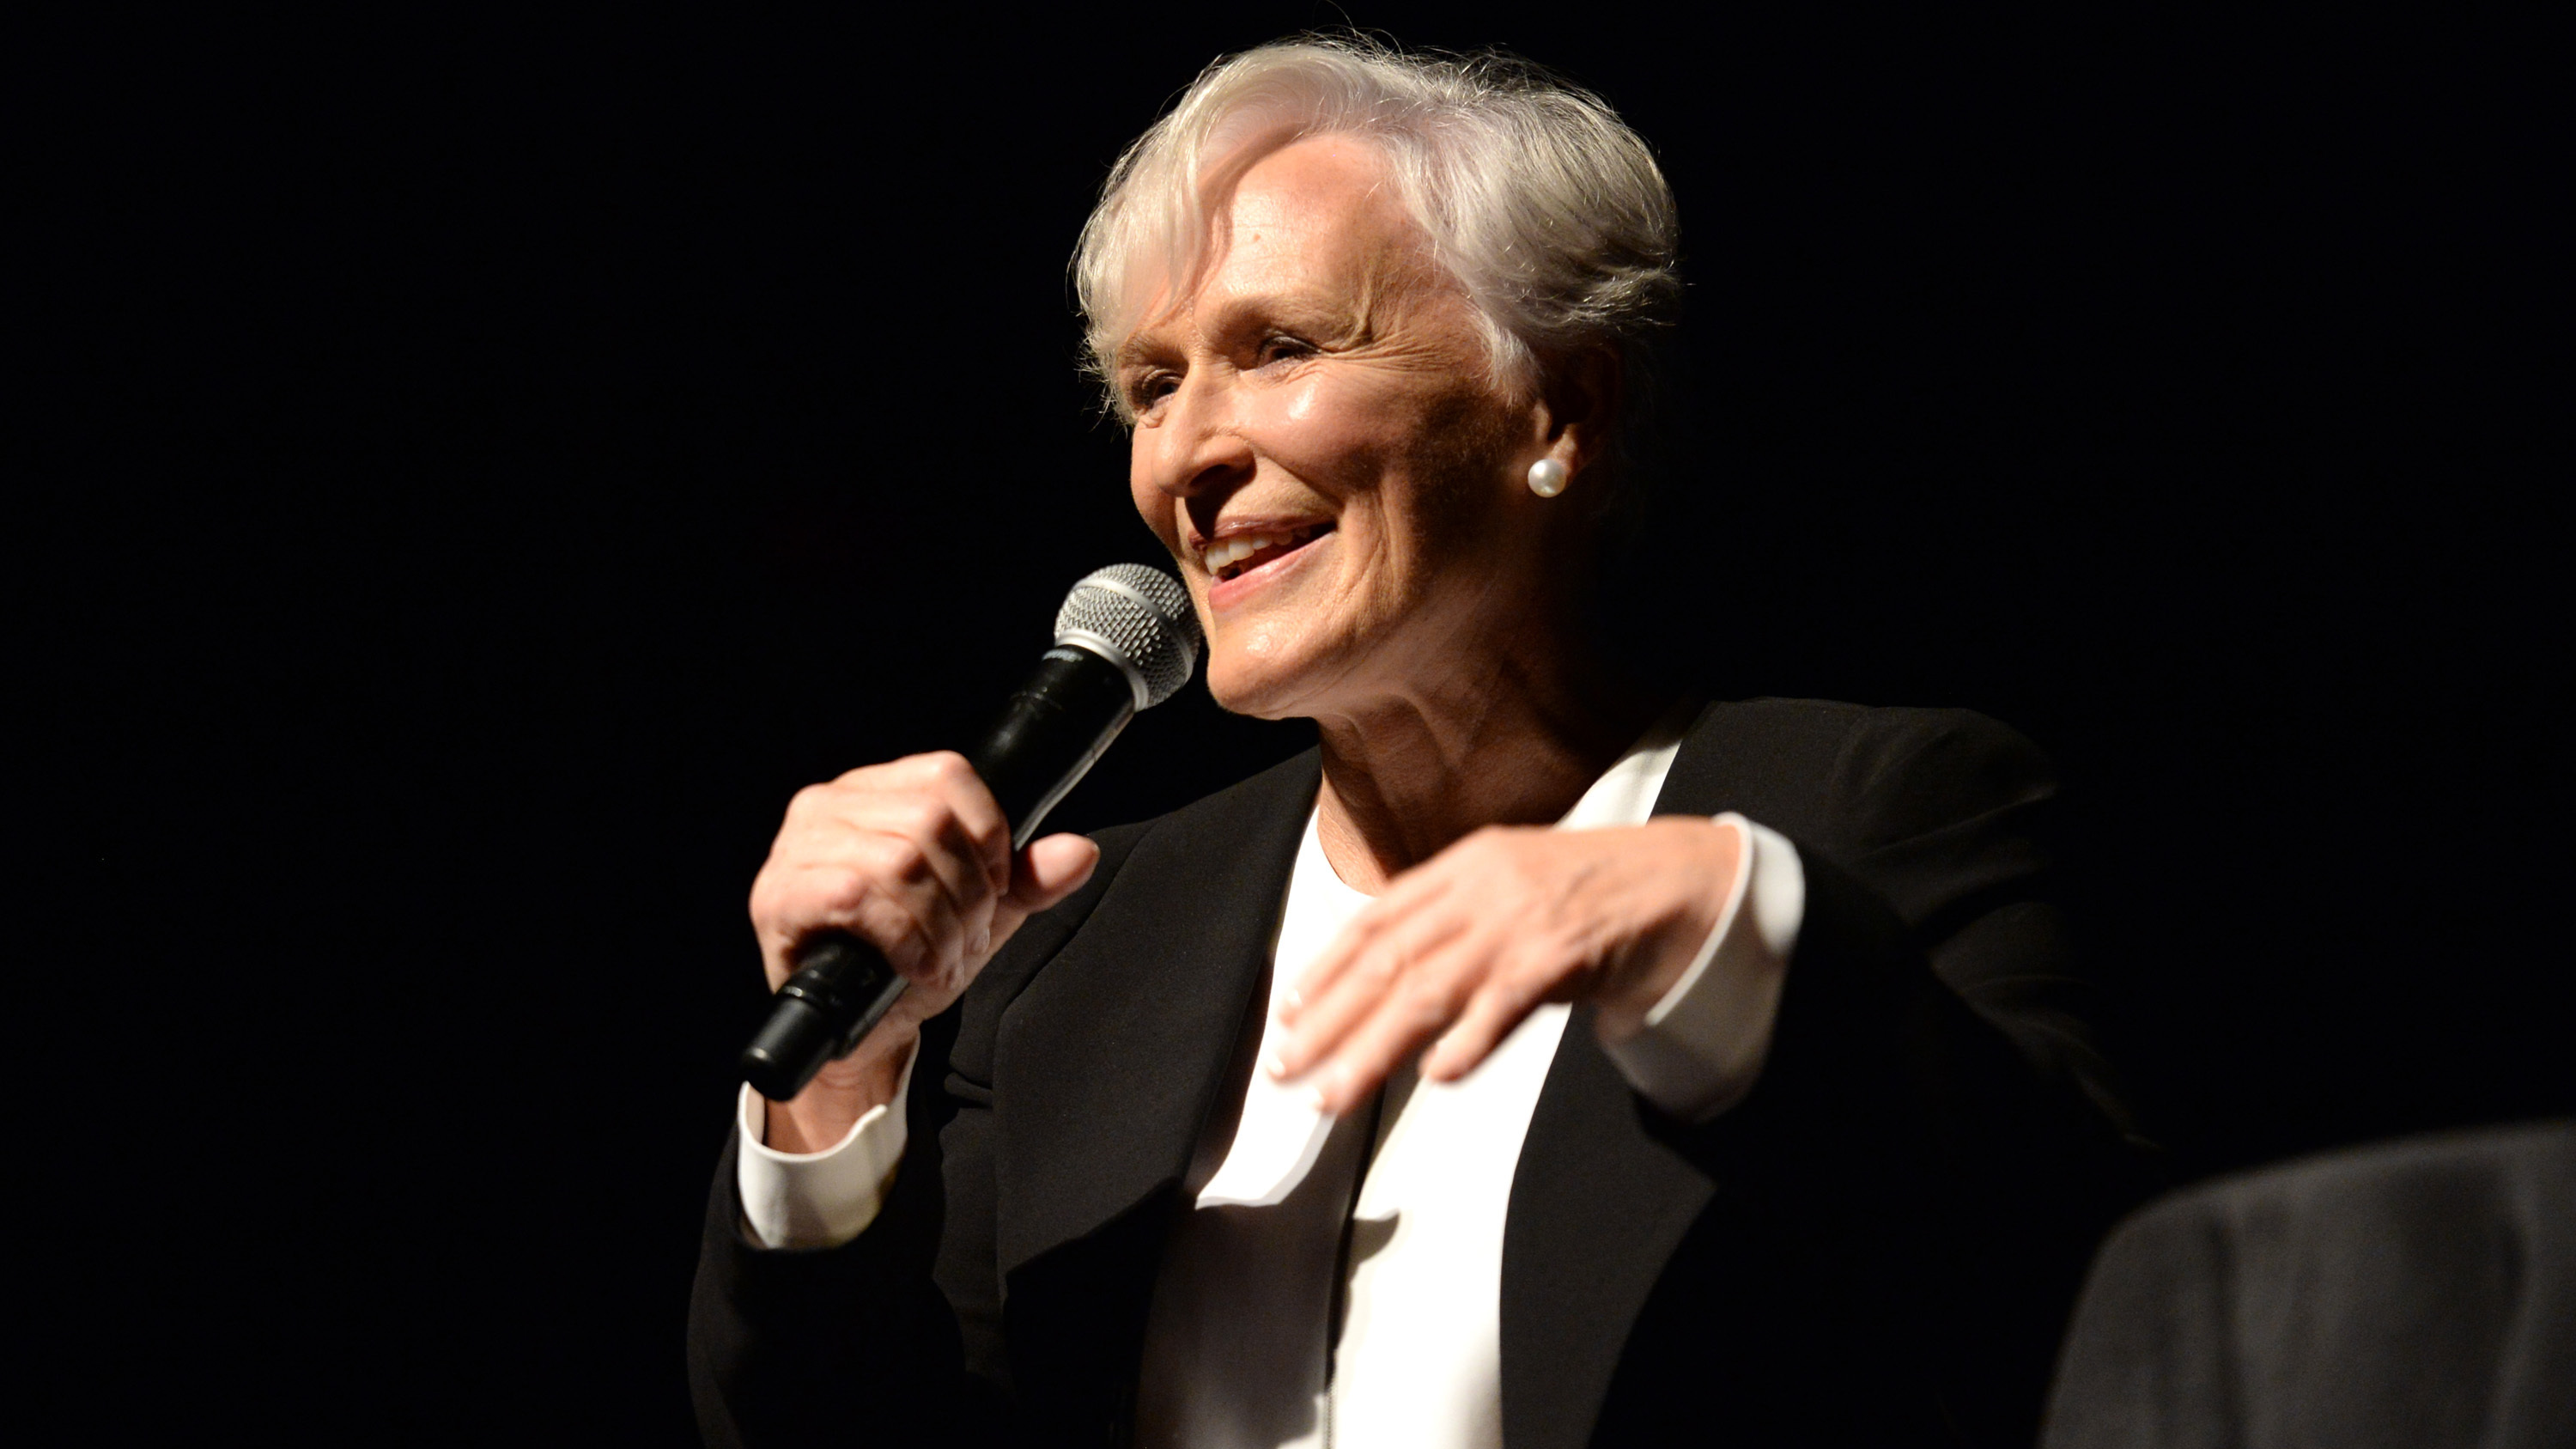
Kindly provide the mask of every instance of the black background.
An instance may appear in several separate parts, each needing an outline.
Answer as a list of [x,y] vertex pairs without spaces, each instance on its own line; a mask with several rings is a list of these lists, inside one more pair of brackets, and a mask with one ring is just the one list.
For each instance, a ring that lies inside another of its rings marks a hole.
[[[760,982],[742,899],[791,790],[860,762],[960,741],[1034,654],[1072,577],[1155,549],[1124,503],[1124,440],[1078,376],[1064,257],[1110,160],[1211,55],[1344,15],[1294,4],[1208,17],[1149,8],[1029,21],[982,9],[804,25],[636,7],[589,22],[480,24],[453,17],[101,23],[20,50],[20,353],[13,583],[47,802],[20,880],[38,897],[14,1033],[39,1127],[20,1159],[54,1349],[37,1364],[87,1414],[249,1427],[267,1440],[690,1442],[679,1342],[695,1234]],[[2562,916],[2561,598],[2570,434],[2567,49],[2539,31],[2363,22],[1820,15],[1795,23],[1566,5],[1548,16],[1387,5],[1347,14],[1419,45],[1507,44],[1598,89],[1656,145],[1680,199],[1692,292],[1661,509],[1632,579],[1660,612],[1647,651],[1699,691],[1972,706],[2017,724],[2056,756],[2070,781],[2072,889],[2116,1002],[2116,1044],[2179,1178],[2398,1132],[2570,1110]],[[1304,745],[1299,728],[1227,719],[1199,691],[1144,719],[1059,818],[1089,827],[1163,811]]]

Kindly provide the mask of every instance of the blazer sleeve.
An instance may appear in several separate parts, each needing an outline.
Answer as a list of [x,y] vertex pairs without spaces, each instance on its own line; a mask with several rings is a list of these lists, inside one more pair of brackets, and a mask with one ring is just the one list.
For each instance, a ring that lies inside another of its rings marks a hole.
[[2046,841],[2058,791],[2052,769],[2033,745],[1999,723],[1965,711],[1855,710],[1812,799],[1780,802],[1770,823],[1796,843],[1807,880],[1806,907],[1763,1073],[1742,1104],[1702,1127],[1665,1121],[1660,1133],[1719,1183],[1739,1185],[1762,1205],[1752,1215],[1783,1261],[1810,1264],[1815,1292],[1835,1294],[1938,1400],[1952,1435],[1969,1442],[2030,1443],[2056,1344],[2092,1249],[2115,1216],[2145,1195],[2153,1182],[2086,1024],[2092,1010],[2057,897]]
[[994,1251],[991,1050],[1002,1009],[1087,919],[1142,830],[1132,827],[1101,834],[1102,859],[1080,893],[1023,925],[957,1006],[925,1025],[908,1105],[908,1144],[883,1210],[857,1239],[829,1250],[769,1250],[753,1246],[742,1230],[735,1173],[739,1138],[729,1138],[716,1169],[691,1298],[687,1350],[690,1387],[702,1434],[715,1449],[769,1449],[773,1446],[975,1446],[1005,1442],[1011,1400]]

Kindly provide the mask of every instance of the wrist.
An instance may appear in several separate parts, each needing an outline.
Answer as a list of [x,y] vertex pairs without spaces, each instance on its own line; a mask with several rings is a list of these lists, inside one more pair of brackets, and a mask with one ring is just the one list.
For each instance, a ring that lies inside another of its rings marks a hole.
[[1676,869],[1667,875],[1669,893],[1658,925],[1645,934],[1631,970],[1618,974],[1612,988],[1595,1003],[1600,1031],[1607,1040],[1621,1040],[1634,1035],[1708,948],[1742,887],[1746,853],[1743,832],[1731,823],[1697,818],[1671,818],[1648,828],[1667,832]]
[[918,1038],[917,1027],[885,1025],[872,1033],[851,1055],[826,1064],[796,1097],[786,1102],[766,1102],[764,1143],[786,1154],[828,1151],[845,1140],[862,1117],[894,1100]]

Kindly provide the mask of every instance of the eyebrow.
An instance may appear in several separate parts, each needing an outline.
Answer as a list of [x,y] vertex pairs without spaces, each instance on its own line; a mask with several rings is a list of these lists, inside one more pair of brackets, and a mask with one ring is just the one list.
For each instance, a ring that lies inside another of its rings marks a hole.
[[1158,341],[1146,341],[1141,331],[1132,333],[1112,351],[1113,368],[1124,369],[1141,365],[1157,354],[1168,351],[1168,344]]
[[[1325,334],[1331,340],[1350,340],[1375,332],[1374,308],[1376,287],[1367,287],[1354,307],[1317,302],[1292,292],[1268,291],[1232,296],[1215,309],[1208,332],[1218,337],[1226,337],[1252,322],[1285,325]],[[1112,351],[1113,367],[1120,369],[1139,366],[1182,349],[1166,337],[1150,336],[1145,328],[1132,333]]]

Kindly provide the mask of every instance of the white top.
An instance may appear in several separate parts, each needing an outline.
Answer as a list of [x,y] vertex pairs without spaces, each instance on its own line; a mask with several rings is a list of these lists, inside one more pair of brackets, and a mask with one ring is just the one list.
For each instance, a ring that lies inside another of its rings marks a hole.
[[[1453,1083],[1419,1084],[1409,1068],[1389,1084],[1370,1140],[1371,1113],[1331,1121],[1256,1070],[1229,1142],[1202,1142],[1197,1161],[1217,1163],[1169,1241],[1153,1292],[1138,1399],[1139,1442],[1151,1449],[1500,1449],[1499,1298],[1504,1215],[1525,1129],[1569,1016],[1563,1004],[1540,1007],[1473,1072]],[[1746,863],[1707,943],[1634,1038],[1604,1047],[1634,1087],[1669,1113],[1703,1121],[1740,1099],[1758,1073],[1803,912],[1804,871],[1786,838],[1729,813],[1714,823],[1739,832]],[[761,1144],[760,1098],[743,1089],[740,1183],[746,1232],[762,1246],[812,1248],[848,1241],[874,1219],[903,1152],[909,1067],[895,1101],[864,1116],[843,1142],[820,1154],[781,1154]],[[1280,1042],[1280,996],[1370,898],[1340,882],[1324,856],[1311,816],[1281,911],[1261,1058]],[[1677,711],[1611,766],[1558,825],[1574,829],[1642,824],[1649,816],[1689,716]],[[1338,1345],[1330,1332],[1337,1289],[1343,1304]]]

